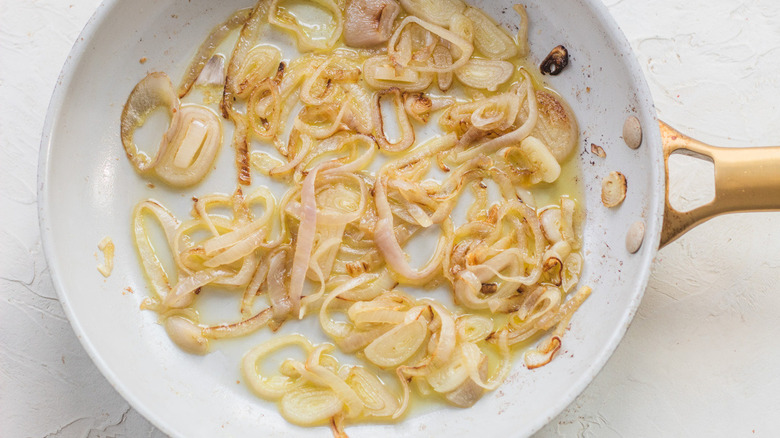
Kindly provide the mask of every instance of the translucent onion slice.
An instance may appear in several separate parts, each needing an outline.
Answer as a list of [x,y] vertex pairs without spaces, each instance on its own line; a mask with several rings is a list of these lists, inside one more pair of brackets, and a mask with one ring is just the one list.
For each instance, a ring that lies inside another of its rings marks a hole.
[[[201,244],[206,256],[222,256],[245,241],[254,241],[253,236],[259,231],[263,231],[259,234],[263,237],[270,227],[273,215],[276,213],[276,202],[272,193],[266,187],[259,187],[245,201],[247,206],[262,203],[264,208],[263,214],[257,218],[252,218],[241,225],[228,232],[208,239]],[[250,251],[239,250],[241,256],[231,255],[237,258],[229,258],[222,260],[219,264],[206,262],[204,265],[208,267],[214,266],[235,261],[247,255],[258,246],[253,246]]]
[[432,74],[413,70],[409,68],[396,68],[387,56],[383,55],[379,55],[367,58],[363,65],[363,77],[368,85],[376,89],[382,90],[395,87],[402,91],[409,92],[417,92],[422,91],[428,88],[432,82],[433,78]]
[[503,60],[517,56],[517,47],[511,36],[490,17],[480,10],[472,7],[469,7],[462,13],[474,23],[474,46],[485,56],[492,59]]
[[353,311],[353,307],[351,307],[349,312],[350,318],[357,328],[362,329],[371,328],[373,324],[391,324],[395,325],[403,323],[405,314],[405,312],[397,310],[393,310],[385,308],[377,308],[358,311]]
[[282,124],[281,115],[282,103],[280,97],[278,84],[271,78],[266,78],[257,86],[253,90],[247,103],[247,116],[254,133],[259,139],[266,140],[274,138],[279,132]]
[[497,132],[505,131],[511,127],[517,119],[524,96],[522,88],[518,87],[507,92],[473,102],[457,103],[448,108],[439,120],[440,125],[444,130],[464,132],[460,142],[466,144],[462,139],[468,135],[469,128],[473,127],[484,132],[492,131]]
[[272,0],[269,11],[268,19],[269,23],[291,32],[295,35],[298,50],[302,52],[315,51],[323,51],[331,49],[342,34],[343,28],[343,16],[340,8],[337,3],[332,0],[312,0],[312,3],[316,3],[331,14],[335,23],[329,35],[326,39],[314,39],[305,30],[309,25],[299,22],[297,18],[291,14],[278,7],[281,0]]
[[513,9],[520,15],[521,21],[518,27],[517,39],[518,55],[525,58],[530,52],[530,48],[528,42],[528,34],[529,20],[525,6],[520,4],[514,4]]
[[456,319],[456,325],[459,341],[470,342],[477,342],[486,339],[493,331],[493,320],[484,316],[474,315],[462,315]]
[[320,287],[318,291],[301,298],[301,310],[299,315],[304,316],[308,313],[309,308],[312,307],[321,300],[325,293],[328,278],[330,278],[335,257],[341,244],[344,226],[329,227],[335,237],[330,237],[324,236],[315,250],[311,258],[309,269],[314,275],[308,274],[311,279],[320,283]]
[[478,146],[458,154],[455,160],[458,162],[464,162],[480,154],[487,155],[505,147],[517,145],[533,131],[539,118],[539,113],[535,96],[532,82],[527,73],[523,73],[525,77],[524,84],[518,87],[528,101],[528,110],[524,121],[522,119],[522,110],[518,115],[518,121],[523,123],[514,130],[485,142]]
[[260,362],[265,359],[274,352],[287,347],[293,346],[301,348],[307,355],[313,351],[314,347],[308,339],[298,334],[285,335],[287,336],[273,338],[253,348],[244,355],[241,364],[242,373],[249,387],[260,397],[267,400],[277,400],[290,391],[293,381],[291,377],[283,375],[264,376],[258,371]]
[[248,318],[232,324],[220,324],[213,326],[203,328],[202,331],[203,336],[210,339],[219,339],[239,337],[247,335],[252,333],[267,325],[272,318],[271,308],[267,308]]
[[561,210],[555,206],[545,209],[539,213],[540,222],[544,235],[548,241],[554,244],[563,241],[563,238],[560,230],[561,228]]
[[466,64],[473,52],[474,47],[471,43],[453,32],[445,28],[422,20],[414,16],[407,16],[399,25],[388,43],[388,58],[393,59],[398,50],[396,45],[400,37],[406,26],[413,24],[417,24],[432,34],[449,43],[458,48],[460,55],[452,64],[446,67],[438,67],[429,63],[423,63],[419,64],[409,63],[407,67],[420,72],[445,73],[454,71]]
[[403,323],[410,306],[408,301],[404,300],[392,299],[389,292],[371,301],[359,301],[350,306],[347,312],[350,321],[357,327],[366,326],[370,327],[373,324],[388,324],[397,325]]
[[156,174],[164,181],[169,184],[180,187],[189,186],[200,182],[208,173],[211,169],[222,142],[222,127],[219,117],[214,111],[207,107],[195,104],[184,104],[174,117],[173,122],[164,140],[170,142],[165,148],[165,152],[154,169]]
[[[399,88],[392,88],[375,93],[372,109],[372,119],[375,127],[375,131],[374,135],[381,150],[387,152],[400,152],[406,150],[414,143],[415,137],[414,129],[409,119],[404,106],[404,102]],[[394,112],[401,132],[401,138],[395,143],[389,141],[385,133],[381,102],[382,97],[389,94],[392,95]]]
[[557,180],[561,172],[561,166],[544,143],[535,137],[530,136],[521,141],[520,147],[520,154],[522,158],[521,166],[527,168],[531,173],[530,180],[533,185],[542,182],[550,183]]
[[584,302],[590,295],[593,290],[587,286],[582,286],[577,292],[577,293],[564,303],[559,310],[561,323],[566,323],[562,326],[560,325],[556,328],[556,332],[560,331],[561,335],[566,328],[565,326],[574,313]]
[[465,3],[460,0],[400,0],[401,4],[407,12],[420,18],[440,26],[449,26],[450,16],[463,12],[466,7]]
[[429,96],[422,93],[404,93],[404,107],[408,115],[412,116],[417,121],[424,124],[427,123],[431,113],[439,110],[455,103],[455,98],[447,96],[443,97],[435,96]]
[[566,196],[561,196],[560,200],[561,212],[561,234],[565,241],[574,249],[580,249],[580,243],[577,238],[574,231],[574,213],[576,206],[575,201]]
[[448,236],[451,232],[451,222],[448,220],[442,223],[442,232],[436,250],[425,266],[419,270],[414,269],[409,265],[404,252],[399,243],[393,227],[393,217],[386,194],[386,177],[380,177],[374,187],[376,208],[379,217],[374,228],[374,242],[381,252],[389,267],[396,273],[402,277],[404,281],[414,284],[424,283],[441,268],[441,262],[448,244]]
[[[453,60],[450,50],[441,45],[437,45],[434,50],[432,55],[434,64],[435,65],[440,68],[446,68],[447,66],[452,64]],[[437,86],[442,91],[447,91],[451,87],[453,79],[453,73],[450,72],[446,73],[437,73]]]
[[436,333],[436,346],[432,350],[429,346],[429,354],[432,359],[432,366],[441,366],[451,360],[451,358],[456,346],[456,328],[455,321],[451,313],[441,305],[433,301],[425,301],[434,312],[437,318],[434,322],[438,323],[439,327]]
[[300,309],[300,301],[303,291],[303,287],[314,243],[317,223],[317,208],[315,192],[315,183],[320,167],[316,167],[307,175],[302,184],[301,197],[302,215],[295,241],[295,250],[293,258],[293,264],[290,273],[289,295],[294,313],[298,313]]
[[152,72],[142,79],[132,90],[124,107],[121,118],[121,138],[127,156],[135,168],[142,173],[146,172],[154,168],[166,151],[176,131],[169,130],[165,133],[154,157],[149,156],[138,148],[134,142],[134,136],[135,130],[142,126],[150,114],[158,108],[164,108],[171,117],[171,125],[175,124],[174,119],[180,108],[180,103],[169,77],[163,72]]
[[[347,417],[355,417],[360,415],[363,410],[363,402],[349,385],[333,371],[339,366],[337,360],[329,356],[321,355],[322,352],[330,351],[335,347],[331,344],[321,344],[310,354],[306,361],[305,365],[296,362],[292,362],[293,367],[300,375],[302,380],[310,382],[320,386],[328,387],[335,393],[340,400],[340,404],[346,407],[345,413]],[[320,363],[329,360],[333,363],[333,370]]]
[[247,53],[235,74],[232,91],[237,95],[243,98],[248,98],[252,92],[256,84],[260,84],[266,79],[275,76],[279,68],[282,54],[279,49],[274,46],[268,45],[259,45],[254,47]]
[[[360,72],[354,54],[341,50],[330,56],[315,69],[303,82],[300,88],[299,98],[304,104],[312,106],[322,105],[332,103],[338,103],[339,99],[343,98],[343,92],[340,87],[335,86],[334,82],[355,82],[360,76]],[[320,92],[319,95],[315,95],[316,87],[324,82],[325,90]]]
[[577,283],[582,270],[583,262],[582,256],[577,253],[572,253],[563,261],[562,280],[562,284],[561,286],[565,293],[568,293]]
[[435,391],[444,394],[452,391],[459,387],[465,380],[469,378],[469,374],[468,369],[464,366],[462,360],[452,360],[438,368],[434,368],[425,378]]
[[466,64],[455,71],[456,76],[460,82],[469,87],[491,91],[496,91],[499,86],[507,82],[514,72],[514,66],[507,61],[478,59],[472,58]]
[[409,359],[421,346],[427,333],[427,325],[423,319],[417,319],[409,323],[399,325],[376,339],[365,348],[364,353],[367,359],[378,366],[385,368],[389,368],[399,366]]
[[351,369],[345,380],[348,385],[354,390],[363,402],[366,414],[375,417],[390,417],[398,408],[399,403],[396,397],[390,392],[386,386],[378,377],[361,367],[351,367]]
[[133,223],[134,242],[142,263],[143,271],[152,286],[152,296],[154,300],[164,299],[169,293],[171,288],[168,275],[157,255],[157,251],[150,241],[144,218],[146,214],[151,214],[161,225],[165,234],[168,245],[174,241],[179,222],[172,213],[155,201],[149,200],[138,203],[132,213]]
[[350,108],[349,102],[345,102],[338,106],[332,104],[319,106],[307,106],[303,108],[296,117],[294,124],[295,128],[301,132],[315,139],[322,140],[330,137],[343,128],[343,121]]
[[234,110],[233,107],[235,96],[234,95],[237,89],[237,74],[250,50],[256,45],[260,37],[263,23],[267,15],[269,5],[269,1],[258,1],[255,5],[241,29],[238,39],[231,54],[229,63],[226,74],[222,100],[220,104],[223,118],[228,118]]
[[203,355],[207,353],[209,349],[209,340],[203,336],[202,328],[198,326],[188,319],[180,316],[171,316],[165,320],[164,325],[166,332],[172,341],[184,351],[194,354]]
[[185,75],[182,79],[178,88],[178,97],[180,98],[187,94],[200,75],[206,65],[211,59],[216,49],[232,31],[241,26],[246,22],[252,10],[251,8],[247,8],[238,10],[232,14],[222,23],[216,26],[202,43],[187,69]]
[[474,35],[474,22],[467,17],[461,13],[451,15],[448,25],[450,30],[455,33],[459,35],[464,39],[468,41],[473,43]]
[[371,119],[371,100],[372,94],[367,87],[353,83],[341,84],[349,98],[349,109],[345,115],[344,124],[349,128],[360,134],[370,135],[373,129]]
[[211,269],[197,271],[189,276],[181,278],[165,297],[163,303],[165,308],[181,309],[190,306],[200,288],[219,279],[230,276],[230,272],[225,270]]
[[[466,379],[454,389],[445,394],[445,398],[451,403],[458,407],[465,408],[472,406],[484,395],[485,391],[472,377],[467,375]],[[487,357],[483,355],[481,360],[477,368],[479,377],[484,380],[487,376],[488,370],[488,362]],[[469,369],[465,365],[463,369]],[[460,362],[463,363],[462,359]]]
[[308,426],[324,424],[343,410],[343,405],[335,392],[328,388],[323,388],[311,385],[303,385],[294,388],[284,394],[281,399],[280,404],[280,410],[285,419],[294,424],[302,426]]
[[268,176],[274,175],[273,170],[282,167],[286,164],[279,159],[264,152],[258,151],[254,151],[251,153],[250,160],[251,166],[256,170],[262,174]]
[[510,92],[484,100],[484,103],[471,113],[470,122],[474,127],[483,131],[502,131],[509,128],[516,119],[520,109],[520,99],[518,95]]
[[352,290],[358,289],[380,277],[378,274],[363,274],[353,278],[338,286],[328,294],[320,308],[319,317],[320,325],[325,333],[336,340],[342,350],[349,352],[353,352],[357,349],[364,347],[368,342],[354,349],[346,349],[338,340],[350,336],[353,332],[352,323],[341,321],[334,321],[330,316],[330,305],[340,296]]
[[495,373],[486,380],[485,355],[475,343],[465,343],[461,345],[461,357],[465,365],[469,371],[470,378],[475,384],[484,389],[490,391],[495,390],[507,377],[511,368],[511,353],[506,342],[502,335],[498,342],[500,357],[500,363],[498,368]]

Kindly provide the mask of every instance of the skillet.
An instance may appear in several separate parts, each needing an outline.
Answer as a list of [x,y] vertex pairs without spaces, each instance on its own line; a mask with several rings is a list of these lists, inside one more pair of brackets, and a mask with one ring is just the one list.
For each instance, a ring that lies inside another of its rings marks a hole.
[[[236,382],[237,360],[247,345],[235,342],[204,358],[187,355],[168,342],[153,314],[137,310],[145,287],[129,237],[129,211],[137,200],[147,196],[149,191],[125,161],[118,138],[119,113],[130,89],[149,70],[164,70],[177,77],[208,30],[234,10],[251,5],[244,1],[142,1],[135,2],[107,1],[98,9],[71,52],[52,100],[44,131],[39,172],[41,230],[53,279],[66,312],[85,349],[113,385],[139,411],[162,430],[173,436],[246,436],[261,430],[267,435],[321,436],[325,429],[304,429],[289,425],[276,412],[275,406],[260,401]],[[585,267],[580,284],[592,285],[595,291],[572,321],[563,352],[551,364],[531,372],[517,363],[505,385],[466,411],[436,406],[419,408],[400,424],[353,426],[348,429],[353,436],[431,435],[434,431],[463,437],[488,430],[491,435],[528,435],[539,429],[570,403],[595,376],[622,338],[639,304],[657,248],[710,216],[738,209],[768,209],[777,204],[777,196],[759,196],[778,184],[769,163],[755,168],[766,149],[740,149],[738,153],[697,143],[664,126],[659,131],[650,93],[628,43],[599,1],[540,2],[529,2],[531,58],[538,62],[551,47],[565,43],[572,57],[569,68],[549,81],[574,108],[581,128],[581,142],[578,151],[587,217],[584,228]],[[716,201],[687,214],[674,211],[666,200],[666,157],[677,149],[709,158],[716,164]],[[615,169],[628,178],[627,201],[616,210],[600,207],[600,179]],[[115,273],[105,282],[95,272],[94,244],[109,234],[117,245]],[[509,2],[474,1],[512,32],[518,22]],[[640,148],[630,150],[621,138],[625,119],[635,115],[644,133]],[[626,234],[637,221],[644,225],[643,245],[632,255],[626,248]],[[600,160],[589,153],[590,142],[604,146],[608,157]],[[221,173],[215,172],[202,190],[230,191],[216,183]],[[174,210],[186,211],[187,201],[166,193]],[[221,163],[217,168],[232,172],[232,166]],[[744,179],[746,169],[752,169],[753,179]],[[139,293],[117,293],[127,287]]]

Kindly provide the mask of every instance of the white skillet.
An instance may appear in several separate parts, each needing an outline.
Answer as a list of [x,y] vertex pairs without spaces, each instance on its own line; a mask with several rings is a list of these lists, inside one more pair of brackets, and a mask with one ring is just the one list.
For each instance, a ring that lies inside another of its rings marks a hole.
[[[296,428],[282,419],[274,405],[258,399],[239,383],[238,360],[245,350],[268,336],[264,332],[245,340],[228,342],[204,358],[183,353],[168,340],[154,313],[138,310],[146,288],[130,236],[130,212],[136,201],[150,196],[164,201],[181,217],[188,213],[192,201],[176,192],[147,186],[126,161],[119,139],[119,118],[130,89],[149,71],[167,71],[176,82],[194,51],[213,26],[236,9],[251,6],[251,0],[140,0],[132,1],[106,0],[92,17],[69,55],[51,102],[44,129],[39,168],[40,226],[53,281],[76,334],[102,373],[137,410],[167,434],[180,437],[329,436],[327,428]],[[580,283],[593,286],[593,294],[574,317],[559,356],[548,365],[530,372],[518,360],[505,384],[466,410],[434,405],[419,407],[400,423],[348,426],[349,436],[527,436],[542,427],[568,405],[598,373],[623,336],[639,304],[661,236],[665,203],[664,153],[651,96],[628,43],[601,3],[591,0],[525,1],[531,21],[529,32],[533,59],[537,63],[554,45],[565,44],[571,56],[569,68],[549,81],[574,108],[582,133],[576,157],[580,165],[587,216],[584,229],[585,270]],[[629,182],[626,202],[615,210],[600,206],[600,179],[614,169],[623,173]],[[218,167],[198,189],[201,193],[233,191],[234,169],[230,149],[223,151]],[[96,243],[110,235],[116,245],[115,270],[106,281],[96,270]],[[518,19],[510,1],[472,1],[514,33]],[[625,118],[636,115],[644,129],[643,145],[635,150],[627,148],[621,137]],[[627,252],[625,238],[630,226],[639,220],[645,227],[644,243],[636,254]],[[314,321],[286,326],[284,330],[317,333]],[[604,160],[589,153],[591,141],[608,151]],[[685,228],[667,229],[664,243]]]

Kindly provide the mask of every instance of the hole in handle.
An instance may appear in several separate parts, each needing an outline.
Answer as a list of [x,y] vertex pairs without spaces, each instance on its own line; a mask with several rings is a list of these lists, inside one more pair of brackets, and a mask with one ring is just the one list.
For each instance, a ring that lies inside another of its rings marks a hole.
[[674,209],[682,213],[688,212],[713,201],[716,195],[715,186],[714,164],[709,157],[688,150],[680,149],[671,154],[668,161],[669,183],[669,202]]

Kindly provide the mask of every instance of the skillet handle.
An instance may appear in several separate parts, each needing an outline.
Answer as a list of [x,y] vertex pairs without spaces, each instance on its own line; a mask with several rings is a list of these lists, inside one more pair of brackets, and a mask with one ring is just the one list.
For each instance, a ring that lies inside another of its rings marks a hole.
[[[664,218],[660,246],[664,247],[695,226],[711,218],[725,213],[755,211],[780,210],[780,147],[725,148],[708,145],[683,135],[663,122],[659,122],[663,145],[666,187]],[[669,200],[669,175],[668,164],[670,155],[676,151],[698,158],[708,159],[714,164],[715,198],[709,203],[687,212],[679,212],[672,207]]]

